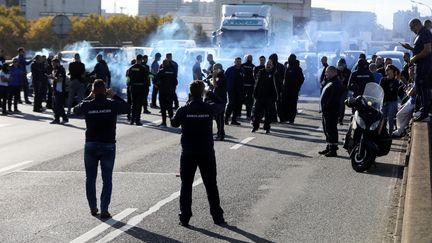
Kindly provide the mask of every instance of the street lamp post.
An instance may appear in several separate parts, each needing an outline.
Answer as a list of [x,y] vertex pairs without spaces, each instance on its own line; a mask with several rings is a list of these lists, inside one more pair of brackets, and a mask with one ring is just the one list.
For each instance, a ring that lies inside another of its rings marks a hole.
[[422,5],[426,7],[430,10],[431,14],[432,17],[432,8],[428,5],[421,2],[416,2],[418,1],[411,0],[411,2],[417,4]]

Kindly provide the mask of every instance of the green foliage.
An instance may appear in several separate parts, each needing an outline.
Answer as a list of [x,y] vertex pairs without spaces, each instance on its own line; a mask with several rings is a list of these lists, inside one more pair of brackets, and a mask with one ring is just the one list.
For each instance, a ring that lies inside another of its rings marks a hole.
[[151,35],[156,31],[159,26],[173,21],[172,17],[162,17],[155,15],[140,17],[122,15],[106,17],[95,15],[81,18],[75,17],[71,17],[72,28],[68,35],[61,39],[52,31],[51,26],[52,17],[44,17],[31,21],[27,21],[22,15],[18,7],[8,8],[0,4],[0,47],[5,50],[7,57],[15,55],[17,47],[23,46],[27,49],[37,50],[44,48],[60,49],[65,45],[85,40],[90,41],[97,41],[106,45],[119,44],[125,41],[130,41],[135,45],[141,45],[146,42]]

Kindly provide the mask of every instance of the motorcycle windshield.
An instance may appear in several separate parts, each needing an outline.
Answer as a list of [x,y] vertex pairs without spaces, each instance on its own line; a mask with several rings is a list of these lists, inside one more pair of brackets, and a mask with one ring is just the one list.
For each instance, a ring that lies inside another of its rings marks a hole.
[[363,94],[363,97],[366,98],[368,104],[377,110],[381,110],[381,109],[383,105],[384,92],[381,86],[378,84],[374,82],[370,82],[366,84]]

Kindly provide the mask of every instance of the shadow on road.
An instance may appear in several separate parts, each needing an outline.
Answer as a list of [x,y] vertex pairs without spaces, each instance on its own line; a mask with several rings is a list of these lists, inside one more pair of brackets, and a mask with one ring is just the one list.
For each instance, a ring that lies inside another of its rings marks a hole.
[[[249,239],[253,242],[268,243],[273,243],[273,241],[271,241],[267,240],[249,232],[247,232],[235,226],[225,225],[227,226],[220,226],[222,227],[229,230],[241,235]],[[243,241],[229,237],[201,228],[200,228],[193,226],[189,226],[189,229],[192,230],[199,232],[213,238],[230,242],[235,242],[242,243],[247,241]]]
[[[249,144],[243,144],[243,146],[248,147],[265,150],[267,151],[274,152],[281,154],[293,156],[298,157],[309,158],[313,158],[313,157],[305,155],[304,154],[291,151],[283,150],[278,149],[269,147],[261,146],[251,144],[247,143]],[[238,141],[227,139],[224,140],[224,141],[229,143],[238,144]]]
[[[139,227],[134,226],[128,230],[124,232],[124,233],[129,235],[143,242],[165,242],[180,243],[180,241],[171,238],[155,233],[149,231],[141,228]],[[112,227],[118,229],[122,228],[122,227],[127,225],[127,223],[115,220],[111,218],[111,220],[117,221],[111,226]],[[105,220],[100,219],[103,223]]]

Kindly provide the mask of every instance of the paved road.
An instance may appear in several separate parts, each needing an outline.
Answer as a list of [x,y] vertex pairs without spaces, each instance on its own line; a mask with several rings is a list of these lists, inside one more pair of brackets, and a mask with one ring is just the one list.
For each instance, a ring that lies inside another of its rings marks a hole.
[[[155,124],[161,122],[157,111],[143,117],[148,122],[142,127],[127,125],[124,118],[119,118],[116,163],[114,175],[114,186],[110,211],[115,218],[104,222],[90,216],[85,197],[84,184],[85,178],[83,160],[84,122],[79,119],[72,119],[68,125],[50,125],[51,115],[32,113],[30,106],[22,106],[23,114],[0,118],[0,242],[85,242],[142,242],[374,242],[390,242],[393,231],[400,177],[400,154],[403,149],[403,141],[394,141],[391,154],[378,160],[377,166],[368,173],[357,173],[352,170],[346,152],[340,148],[337,159],[320,156],[316,153],[325,146],[316,102],[299,103],[300,114],[294,125],[276,124],[268,136],[261,130],[252,134],[250,125],[243,120],[242,126],[227,126],[227,141],[215,143],[218,168],[218,183],[228,228],[214,225],[210,216],[204,187],[198,173],[195,179],[193,198],[193,215],[190,229],[177,225],[179,179],[176,175],[179,169],[180,141],[179,130],[173,128],[159,129]],[[347,128],[340,125],[341,141]]]

